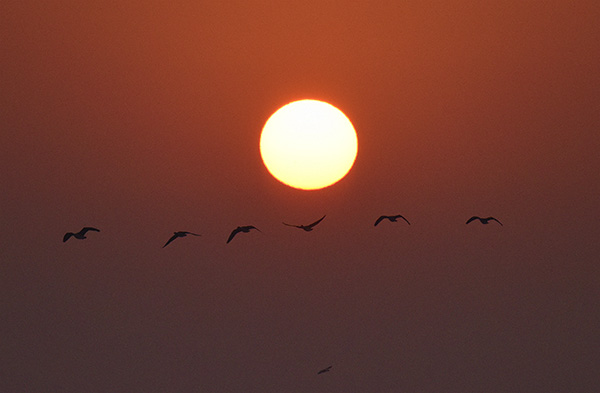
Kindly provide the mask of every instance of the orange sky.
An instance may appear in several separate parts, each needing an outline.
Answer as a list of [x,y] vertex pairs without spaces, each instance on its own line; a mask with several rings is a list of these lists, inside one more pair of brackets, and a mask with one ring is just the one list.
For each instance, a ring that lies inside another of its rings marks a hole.
[[[242,392],[527,391],[598,391],[599,250],[600,86],[600,6],[594,1],[519,2],[515,1],[380,1],[375,5],[336,1],[273,2],[251,0],[226,3],[132,1],[113,5],[72,2],[5,2],[0,5],[0,125],[1,129],[0,266],[2,355],[0,391],[147,392],[179,391]],[[261,161],[258,145],[262,125],[278,107],[303,97],[324,100],[343,110],[358,131],[359,149],[354,167],[344,180],[325,190],[306,192],[286,187],[270,176]],[[84,241],[60,242],[64,233],[89,225],[102,229]],[[251,223],[264,232],[243,234],[229,245],[224,243],[233,227]],[[282,221],[308,224],[325,214],[326,218],[311,234],[281,225]],[[463,224],[474,214],[498,217],[505,226]],[[403,214],[413,225],[385,223],[372,227],[380,214]],[[202,237],[180,239],[162,250],[173,230],[197,231]],[[315,372],[331,364],[331,372],[317,376]]]

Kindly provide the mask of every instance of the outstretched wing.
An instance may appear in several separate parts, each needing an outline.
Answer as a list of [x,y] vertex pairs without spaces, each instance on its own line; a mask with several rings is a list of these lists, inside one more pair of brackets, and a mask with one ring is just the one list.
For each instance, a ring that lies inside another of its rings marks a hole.
[[382,220],[387,218],[387,216],[381,216],[375,221],[374,226],[377,226]]
[[323,217],[322,217],[318,220],[314,222],[307,226],[311,228],[315,226],[321,222],[326,216],[325,214]]
[[67,232],[64,236],[63,238],[63,242],[66,242],[73,234],[72,232]]
[[174,234],[165,244],[163,247],[164,248],[174,240],[178,237],[179,237],[178,235]]
[[469,218],[466,223],[467,224],[468,224],[473,221],[476,220],[480,219],[480,217],[476,216],[472,216],[474,217]]
[[497,222],[501,225],[503,226],[503,225],[500,221],[493,217],[489,217],[488,220],[493,220]]
[[410,223],[405,217],[401,215],[397,215],[396,217],[395,215],[395,219],[401,218],[405,221],[410,225]]
[[328,366],[328,367],[319,371],[318,370],[318,374],[320,374],[330,371],[330,370],[332,367],[333,366]]
[[231,233],[226,243],[229,243],[235,236],[235,235],[241,231],[242,230],[238,227],[239,228],[234,229]]

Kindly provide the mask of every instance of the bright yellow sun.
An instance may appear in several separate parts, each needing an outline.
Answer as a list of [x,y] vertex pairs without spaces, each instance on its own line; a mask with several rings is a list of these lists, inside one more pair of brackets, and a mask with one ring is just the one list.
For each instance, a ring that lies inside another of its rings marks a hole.
[[356,133],[349,119],[339,109],[325,102],[314,100],[301,100],[287,104],[276,111],[267,121],[262,131],[260,142],[260,150],[263,161],[269,172],[281,182],[292,187],[307,190],[319,189],[332,185],[344,177],[352,167],[356,157],[358,145]]

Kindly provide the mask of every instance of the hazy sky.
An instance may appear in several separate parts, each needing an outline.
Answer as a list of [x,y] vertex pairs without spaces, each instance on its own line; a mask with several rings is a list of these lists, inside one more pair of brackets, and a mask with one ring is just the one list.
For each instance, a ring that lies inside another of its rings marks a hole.
[[[0,314],[0,392],[600,392],[600,174],[600,5],[595,1],[382,1],[376,2],[298,1],[157,2],[3,1],[0,5]],[[344,111],[357,129],[359,148],[355,165],[346,178],[325,190],[302,192],[279,183],[265,170],[258,149],[261,128],[276,108],[303,97],[327,101]],[[85,240],[61,241],[64,233],[87,225],[102,229]],[[282,225],[282,221],[307,224],[326,214],[326,218],[310,233]],[[496,216],[504,225],[464,224],[471,215]],[[225,243],[232,228],[251,224],[261,229]],[[372,227],[380,214],[403,214],[412,224],[384,222]],[[175,230],[198,232],[202,237],[186,237],[161,248]],[[330,373],[316,373],[332,364]]]

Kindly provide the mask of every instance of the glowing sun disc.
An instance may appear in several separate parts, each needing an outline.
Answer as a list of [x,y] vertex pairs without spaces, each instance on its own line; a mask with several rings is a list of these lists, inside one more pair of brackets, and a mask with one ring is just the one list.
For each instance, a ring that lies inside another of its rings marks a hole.
[[344,113],[332,105],[325,102],[314,100],[301,100],[287,104],[276,111],[267,121],[262,130],[260,141],[260,150],[263,161],[267,169],[277,180],[292,187],[307,190],[320,189],[331,185],[342,179],[352,167],[357,154],[358,144],[355,129]]

